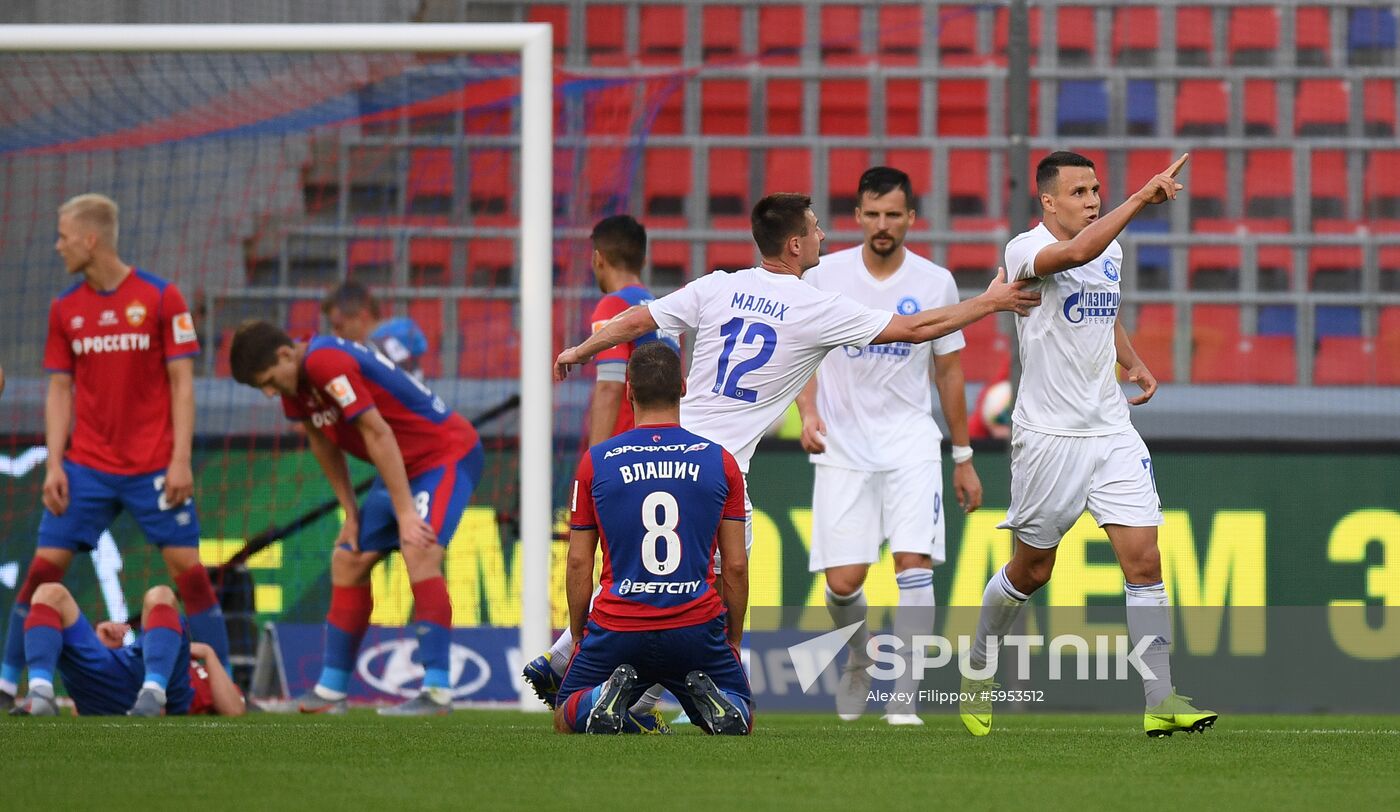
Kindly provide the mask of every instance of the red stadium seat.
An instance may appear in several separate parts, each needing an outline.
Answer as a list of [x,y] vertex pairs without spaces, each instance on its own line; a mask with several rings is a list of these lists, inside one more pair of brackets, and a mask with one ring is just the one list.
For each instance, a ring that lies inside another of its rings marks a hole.
[[1000,331],[997,317],[984,318],[970,324],[962,330],[966,345],[959,354],[965,378],[969,381],[994,382],[1010,359],[1010,340]]
[[1242,383],[1287,385],[1296,383],[1296,365],[1294,357],[1294,339],[1288,336],[1240,336],[1216,343],[1198,339],[1193,355],[1192,380],[1197,383]]
[[519,378],[519,334],[512,300],[465,298],[457,302],[458,329],[459,335],[458,376],[465,378]]
[[468,161],[468,182],[469,206],[472,219],[479,223],[511,222],[515,186],[512,176],[512,157],[510,149],[478,149],[471,152]]
[[[819,126],[823,135],[869,135],[870,115],[870,83],[864,79],[827,79],[820,82]],[[790,131],[800,133],[800,118],[797,126]]]
[[515,247],[513,241],[501,239],[474,239],[467,244],[467,287],[491,288],[511,285],[515,279],[514,269],[516,261]]
[[302,335],[313,334],[321,332],[321,301],[315,299],[290,301],[287,306],[287,331],[293,335]]
[[1058,60],[1062,64],[1088,64],[1094,57],[1097,39],[1094,8],[1074,6],[1059,6],[1056,20]]
[[887,65],[913,65],[919,63],[923,38],[924,25],[922,8],[918,6],[889,5],[880,7],[878,14],[877,44],[879,61]]
[[947,64],[973,64],[982,61],[983,57],[978,48],[978,30],[979,8],[975,6],[947,6],[939,5],[935,27],[940,62]]
[[1176,104],[1176,131],[1178,135],[1223,135],[1227,130],[1229,111],[1229,91],[1227,82],[1214,79],[1189,79],[1179,81]]
[[[1203,218],[1223,217],[1227,192],[1226,156],[1222,150],[1198,150],[1193,152],[1185,171],[1185,191],[1189,197],[1191,217],[1193,221]],[[1145,178],[1133,182],[1141,184],[1147,182]]]
[[939,136],[984,136],[988,134],[988,84],[986,79],[946,79],[938,82],[936,86],[937,120],[937,131]]
[[1271,150],[1252,150],[1246,153],[1244,192],[1245,215],[1252,218],[1286,218],[1291,216],[1292,200],[1297,190],[1294,183],[1292,151],[1283,149]]
[[1318,351],[1314,360],[1313,384],[1323,386],[1358,385],[1374,385],[1377,379],[1377,354],[1375,341],[1366,338],[1347,336],[1322,336],[1318,342]]
[[1175,308],[1171,305],[1141,305],[1138,312],[1136,328],[1130,338],[1134,348],[1159,382],[1170,382],[1176,379],[1172,344],[1175,331]]
[[[1124,195],[1131,194],[1139,190],[1149,179],[1166,169],[1176,157],[1170,149],[1132,149],[1127,152],[1126,161],[1126,175],[1123,186]],[[1188,165],[1182,178],[1191,180],[1190,173],[1194,167]],[[1195,182],[1184,183],[1188,190],[1195,190]],[[1194,163],[1196,157],[1194,153],[1188,164]],[[1149,209],[1142,214],[1151,213]]]
[[700,127],[702,133],[711,135],[724,134],[747,135],[750,131],[750,111],[749,82],[741,79],[714,79],[700,81],[701,110]]
[[989,154],[983,150],[950,150],[947,184],[950,215],[980,217],[988,213],[987,199],[989,171]]
[[1272,80],[1262,79],[1245,80],[1243,93],[1244,97],[1244,112],[1243,119],[1244,127],[1246,135],[1274,135],[1277,130],[1278,113],[1276,87]]
[[1295,133],[1301,136],[1341,136],[1347,133],[1350,104],[1350,83],[1334,79],[1303,79],[1298,81],[1295,109]]
[[1331,51],[1331,28],[1328,9],[1324,7],[1304,7],[1296,9],[1295,40],[1298,65],[1323,66],[1329,63]]
[[644,64],[674,65],[683,62],[683,47],[687,37],[686,24],[686,7],[677,5],[641,4],[639,8],[638,60]]
[[828,222],[831,227],[839,225],[844,228],[848,218],[857,206],[856,192],[860,178],[864,171],[872,166],[869,152],[864,149],[854,149],[832,148],[828,154],[827,186],[828,190]]
[[683,242],[656,241],[650,244],[648,250],[652,269],[653,291],[660,295],[662,291],[678,288],[690,279],[690,244]]
[[589,63],[596,66],[622,66],[628,63],[626,24],[626,8],[621,5],[595,5],[591,4],[584,7],[586,15],[585,36],[585,47]]
[[1311,214],[1314,219],[1337,219],[1345,215],[1348,193],[1346,152],[1341,151],[1315,150],[1310,154],[1311,168]]
[[1390,79],[1366,79],[1363,86],[1363,122],[1365,134],[1372,137],[1390,137],[1396,133],[1396,83]]
[[410,154],[406,199],[408,211],[416,213],[443,213],[451,210],[455,191],[456,162],[451,148],[426,148],[413,150]]
[[376,281],[387,281],[393,267],[395,256],[395,248],[394,241],[390,239],[354,239],[349,242],[347,250],[347,265],[349,277],[368,277]]
[[1280,43],[1280,13],[1277,8],[1261,7],[1236,7],[1230,9],[1227,46],[1231,65],[1262,65],[1271,63]]
[[1157,8],[1145,6],[1123,6],[1115,9],[1112,33],[1112,52],[1115,63],[1130,65],[1149,65],[1154,63],[1159,41],[1159,12]]
[[919,79],[890,78],[885,81],[885,101],[886,105],[884,134],[890,136],[919,136],[922,87]]
[[439,300],[412,300],[408,303],[407,316],[423,331],[429,349],[419,358],[419,365],[425,377],[430,379],[441,378],[442,371],[443,303]]
[[804,192],[812,188],[812,164],[810,151],[804,148],[771,148],[765,151],[765,176],[761,187],[767,192],[787,191]]
[[569,6],[562,4],[531,4],[525,17],[527,22],[543,22],[552,24],[553,30],[553,46],[555,63],[561,65],[566,62],[569,42]]
[[766,99],[766,135],[796,135],[802,133],[803,121],[803,81],[795,79],[770,79],[764,83]]
[[1379,219],[1400,219],[1400,150],[1374,150],[1369,152],[1365,175],[1365,209],[1368,217]]
[[721,228],[747,229],[750,205],[749,196],[749,150],[734,148],[715,148],[708,153],[709,188],[708,211],[712,225]]
[[[1361,273],[1364,263],[1362,246],[1358,245],[1334,245],[1314,247],[1308,250],[1309,289],[1320,291],[1360,291]],[[1313,225],[1313,232],[1317,234],[1354,235],[1360,237],[1367,233],[1364,224],[1345,220],[1318,220]]]
[[1214,50],[1214,22],[1211,8],[1207,7],[1178,8],[1176,22],[1177,50],[1177,63],[1183,65],[1197,65],[1202,66],[1211,64]]
[[910,177],[916,199],[915,204],[921,212],[931,205],[930,195],[934,192],[931,152],[926,149],[891,149],[886,152],[885,164],[903,171]]
[[692,165],[690,149],[682,147],[649,147],[645,152],[643,162],[644,171],[643,182],[644,208],[647,224],[656,227],[682,227],[687,224],[685,208],[686,200],[692,187]]
[[1391,386],[1400,385],[1400,306],[1381,307],[1379,319],[1379,326],[1376,344],[1377,362],[1377,383]]
[[[996,9],[994,21],[994,53],[999,60],[1005,60],[1009,39],[1009,11],[1007,7],[1001,6]],[[1029,40],[1031,64],[1036,64],[1038,60],[1041,37],[1042,19],[1042,11],[1040,7],[1032,5],[1029,11]]]
[[948,248],[946,265],[952,273],[960,288],[980,289],[986,286],[992,279],[1002,260],[1000,246],[994,242],[977,242],[973,243],[949,243]]
[[414,237],[409,239],[409,283],[415,286],[446,286],[451,283],[450,274],[452,250],[452,241],[448,239],[423,237]]
[[711,242],[706,247],[706,267],[702,273],[708,273],[715,270],[734,271],[754,267],[759,260],[756,247],[751,239],[747,241],[721,242]]
[[738,57],[743,40],[742,33],[742,10],[736,6],[717,6],[705,5],[702,9],[702,58],[705,62],[730,60]]
[[820,13],[820,26],[821,60],[823,65],[846,65],[863,63],[868,58],[861,53],[862,11],[859,6],[849,5],[822,5]]
[[758,33],[759,56],[764,65],[797,64],[800,60],[802,47],[805,40],[805,15],[803,6],[765,4],[759,8]]

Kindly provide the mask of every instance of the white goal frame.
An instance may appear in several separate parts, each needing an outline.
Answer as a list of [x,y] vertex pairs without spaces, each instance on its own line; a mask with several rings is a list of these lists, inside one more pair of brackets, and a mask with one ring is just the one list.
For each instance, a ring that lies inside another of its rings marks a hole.
[[[0,25],[0,53],[33,52],[476,52],[520,53],[521,63],[520,290],[521,347],[520,374],[519,467],[522,620],[520,634],[521,653],[543,651],[550,645],[549,598],[552,528],[552,248],[553,232],[552,209],[552,27],[542,23],[494,24],[356,24]],[[523,710],[544,711],[542,705],[524,690],[520,702]]]

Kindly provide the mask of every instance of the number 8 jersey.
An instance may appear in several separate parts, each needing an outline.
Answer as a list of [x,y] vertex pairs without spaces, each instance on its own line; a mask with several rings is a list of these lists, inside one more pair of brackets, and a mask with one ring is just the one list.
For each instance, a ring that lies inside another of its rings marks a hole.
[[571,527],[576,530],[597,530],[603,554],[600,595],[594,601],[590,619],[610,631],[634,631],[678,628],[708,622],[723,613],[723,604],[713,584],[715,577],[712,565],[721,520],[746,521],[743,477],[733,456],[721,446],[673,424],[641,426],[592,447],[581,459],[571,494]]
[[842,346],[866,346],[886,328],[894,313],[870,309],[844,296],[812,287],[795,276],[753,268],[732,273],[714,272],[648,305],[650,313],[661,329],[673,333],[696,331],[694,350],[681,409],[681,424],[719,443],[732,452],[745,472],[759,439],[796,398],[831,349]]

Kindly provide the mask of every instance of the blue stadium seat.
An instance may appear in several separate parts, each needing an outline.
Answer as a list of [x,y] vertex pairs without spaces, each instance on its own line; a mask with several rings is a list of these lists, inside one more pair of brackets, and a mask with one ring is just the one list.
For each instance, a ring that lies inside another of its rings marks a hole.
[[1296,316],[1295,307],[1291,305],[1268,305],[1260,307],[1259,313],[1257,334],[1261,336],[1296,336]]
[[1351,64],[1372,64],[1391,61],[1397,44],[1397,25],[1395,15],[1387,8],[1353,8],[1350,13],[1348,29],[1348,46]]
[[[1153,290],[1165,290],[1170,288],[1171,247],[1165,245],[1140,245],[1137,250],[1135,265],[1130,264],[1129,268],[1136,267],[1139,288]],[[1128,234],[1167,234],[1170,230],[1170,221],[1162,219],[1135,219],[1128,224]]]
[[1104,83],[1098,81],[1070,80],[1059,83],[1057,109],[1057,129],[1060,135],[1101,135],[1107,132],[1108,106],[1108,94]]
[[1362,336],[1362,326],[1361,311],[1360,307],[1336,306],[1318,306],[1315,311],[1316,327],[1316,333],[1319,337],[1326,336],[1357,337]]
[[1155,135],[1157,131],[1157,84],[1151,80],[1132,80],[1127,83],[1126,110],[1126,126],[1129,135]]

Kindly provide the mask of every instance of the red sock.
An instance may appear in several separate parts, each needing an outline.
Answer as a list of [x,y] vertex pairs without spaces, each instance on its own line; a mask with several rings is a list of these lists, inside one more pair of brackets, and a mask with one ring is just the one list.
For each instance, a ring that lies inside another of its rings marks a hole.
[[167,604],[157,604],[148,611],[144,623],[144,630],[159,628],[169,629],[179,635],[183,631],[179,613],[175,607]]
[[20,605],[26,605],[30,604],[33,593],[43,583],[60,582],[65,572],[65,568],[57,565],[42,557],[34,556],[25,579],[18,592],[16,602]]
[[193,615],[204,612],[217,604],[217,599],[205,567],[198,563],[175,578],[178,593],[187,613]]
[[441,575],[411,584],[415,602],[414,620],[425,621],[450,629],[452,622],[452,608],[450,598],[445,585],[445,580]]
[[331,600],[327,618],[329,624],[349,634],[361,634],[368,627],[373,605],[372,590],[369,584],[359,586],[332,586]]
[[61,631],[63,627],[60,614],[54,607],[46,604],[38,604],[31,606],[23,628],[27,631],[32,628],[40,626],[47,626]]

